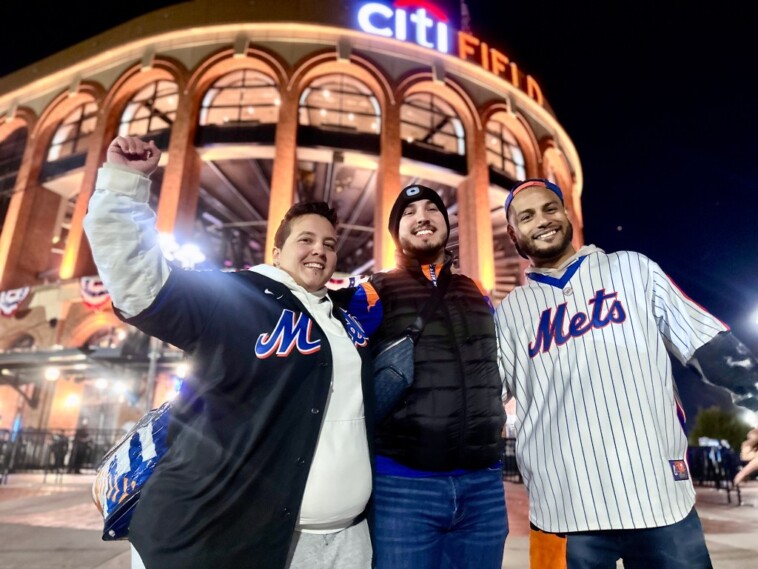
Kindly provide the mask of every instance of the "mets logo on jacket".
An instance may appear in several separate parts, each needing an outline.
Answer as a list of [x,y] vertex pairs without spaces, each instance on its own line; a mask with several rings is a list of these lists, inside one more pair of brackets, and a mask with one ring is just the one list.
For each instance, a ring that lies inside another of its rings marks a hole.
[[[255,356],[260,359],[265,359],[273,355],[280,357],[286,357],[296,348],[301,354],[306,355],[318,352],[321,348],[321,340],[311,340],[313,321],[306,313],[298,313],[284,308],[273,331],[261,334],[258,338],[255,345]],[[367,345],[367,338],[362,328],[355,318],[354,318],[342,309],[343,316],[347,331],[354,344],[361,347]]]

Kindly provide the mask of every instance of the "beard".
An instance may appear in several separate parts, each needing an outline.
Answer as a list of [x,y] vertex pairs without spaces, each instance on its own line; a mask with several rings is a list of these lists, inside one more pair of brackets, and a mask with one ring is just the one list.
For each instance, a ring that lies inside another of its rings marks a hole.
[[416,259],[423,263],[428,263],[435,262],[441,254],[443,254],[447,239],[443,231],[437,231],[427,240],[420,243],[412,243],[410,239],[401,237],[399,243],[402,251],[407,257]]
[[530,259],[550,260],[561,256],[571,244],[573,237],[573,225],[568,223],[562,240],[554,245],[547,247],[538,247],[531,238],[519,238],[515,244],[517,250],[522,257]]

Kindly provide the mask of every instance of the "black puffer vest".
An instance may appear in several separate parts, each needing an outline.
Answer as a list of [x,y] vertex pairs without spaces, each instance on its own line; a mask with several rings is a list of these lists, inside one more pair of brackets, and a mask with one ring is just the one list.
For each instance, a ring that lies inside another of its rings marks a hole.
[[[495,325],[490,308],[476,284],[466,276],[451,273],[448,289],[424,329],[415,349],[415,382],[400,404],[377,429],[376,452],[418,470],[445,471],[461,468],[476,469],[492,465],[500,459],[502,447],[501,431],[505,420],[501,397],[502,385],[497,365]],[[371,276],[371,283],[380,295],[384,314],[381,326],[371,339],[376,346],[382,339],[399,333],[415,319],[434,289],[433,283],[426,277],[417,261],[398,255],[399,268]],[[451,260],[447,260],[442,271],[450,272]]]

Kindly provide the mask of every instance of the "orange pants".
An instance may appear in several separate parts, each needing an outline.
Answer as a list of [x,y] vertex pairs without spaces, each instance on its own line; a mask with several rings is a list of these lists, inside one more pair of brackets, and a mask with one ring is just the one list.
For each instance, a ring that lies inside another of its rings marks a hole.
[[530,569],[567,569],[567,539],[565,534],[546,533],[532,526],[530,533]]

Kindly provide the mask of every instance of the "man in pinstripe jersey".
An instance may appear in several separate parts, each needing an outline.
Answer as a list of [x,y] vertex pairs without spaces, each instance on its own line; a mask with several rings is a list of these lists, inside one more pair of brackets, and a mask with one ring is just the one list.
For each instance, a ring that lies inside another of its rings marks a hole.
[[500,366],[504,381],[504,399],[515,397],[520,428],[517,438],[517,459],[529,492],[531,525],[530,554],[532,568],[614,568],[620,558],[627,569],[654,567],[658,569],[698,569],[712,567],[695,507],[695,496],[686,461],[687,440],[682,427],[683,415],[676,396],[669,352],[684,363],[698,364],[707,379],[732,391],[736,403],[758,409],[758,362],[720,321],[685,296],[655,262],[640,253],[625,251],[608,254],[591,244],[576,250],[572,245],[572,228],[559,187],[544,179],[530,179],[515,185],[505,203],[509,234],[520,253],[531,261],[526,285],[514,289],[496,310]]

